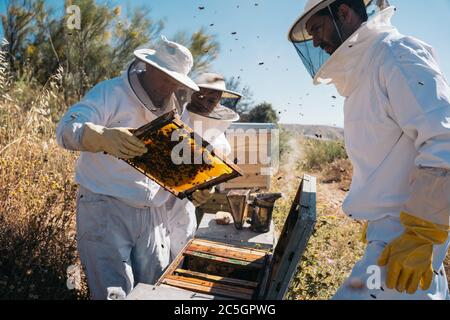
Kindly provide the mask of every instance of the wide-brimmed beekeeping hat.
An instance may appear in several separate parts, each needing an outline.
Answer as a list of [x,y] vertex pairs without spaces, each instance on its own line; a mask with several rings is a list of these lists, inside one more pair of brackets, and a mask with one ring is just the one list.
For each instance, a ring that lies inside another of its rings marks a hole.
[[199,91],[199,87],[195,83],[188,75],[193,67],[193,57],[189,49],[177,43],[169,41],[166,37],[162,36],[161,41],[155,49],[139,49],[133,52],[136,58],[162,71],[184,86],[195,91]]

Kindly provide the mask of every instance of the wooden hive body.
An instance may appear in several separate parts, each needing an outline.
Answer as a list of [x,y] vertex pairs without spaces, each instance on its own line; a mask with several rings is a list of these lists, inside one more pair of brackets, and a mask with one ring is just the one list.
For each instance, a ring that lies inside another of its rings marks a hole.
[[275,250],[271,248],[260,248],[231,240],[233,236],[229,237],[230,241],[214,241],[208,238],[197,237],[191,240],[164,273],[156,285],[181,289],[221,299],[283,299],[295,274],[297,268],[315,224],[316,211],[315,178],[305,175],[303,178],[290,210]]
[[260,285],[268,264],[269,255],[270,251],[259,250],[251,248],[239,247],[223,243],[200,239],[192,239],[182,252],[167,270],[158,283],[189,290],[196,292],[236,299],[243,299],[248,300],[257,298],[257,294],[260,290]]
[[272,175],[265,172],[275,165],[274,160],[271,158],[272,154],[272,143],[277,138],[273,136],[276,128],[274,124],[238,123],[233,123],[229,130],[227,130],[226,136],[231,146],[232,152],[230,158],[237,159],[237,163],[241,169],[243,173],[242,177],[237,177],[223,184],[222,188],[226,190],[241,189],[259,189],[262,191],[266,191],[270,190],[271,179]]

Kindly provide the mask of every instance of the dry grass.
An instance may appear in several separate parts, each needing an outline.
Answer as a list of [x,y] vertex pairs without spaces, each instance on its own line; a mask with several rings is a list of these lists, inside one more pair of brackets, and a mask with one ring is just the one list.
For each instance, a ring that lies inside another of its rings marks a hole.
[[[308,152],[310,145],[299,136],[289,142],[293,145],[300,145],[297,153],[290,154],[282,164],[279,172],[273,182],[273,189],[284,193],[284,198],[278,201],[274,213],[274,220],[279,230],[283,224],[290,207],[290,203],[294,196],[303,173],[309,173],[319,178],[317,188],[317,221],[315,230],[308,245],[288,295],[288,299],[306,300],[329,299],[349,274],[354,264],[362,256],[364,245],[359,241],[361,225],[346,217],[340,208],[345,192],[339,190],[339,184],[335,183],[331,185],[320,183],[326,170],[329,172],[325,179],[330,179],[331,174],[336,171],[334,180],[340,183],[347,181],[342,177],[343,171],[339,166],[338,171],[329,169],[324,165],[324,172],[313,170],[305,170],[300,164],[305,164],[304,155]],[[317,159],[316,155],[310,158]],[[327,154],[325,151],[319,154]],[[283,177],[280,181],[278,177]]]
[[346,192],[350,190],[351,179],[353,170],[352,165],[349,159],[337,159],[324,169],[321,173],[321,182],[325,184],[329,184],[336,183],[338,184],[338,189]]
[[450,255],[448,252],[446,259],[444,263],[445,268],[449,283],[449,287],[450,285],[450,277],[449,279],[450,275]]
[[68,267],[77,263],[74,217],[76,186],[73,182],[73,155],[62,151],[51,140],[47,144],[25,141],[8,149],[0,158],[0,183],[3,187],[0,192],[0,299],[72,299],[86,296],[86,290],[70,291],[66,285]]
[[331,298],[337,289],[348,276],[354,264],[359,260],[363,253],[364,249],[364,244],[359,240],[360,236],[361,225],[344,215],[337,204],[341,201],[335,197],[331,200],[326,196],[329,192],[326,185],[318,184],[317,221],[315,230],[311,238],[300,265],[300,270],[295,277],[293,283],[289,296],[290,299],[311,300]]
[[69,290],[66,284],[68,267],[78,264],[75,233],[75,204],[76,186],[73,181],[75,154],[63,151],[57,146],[54,137],[56,127],[51,117],[66,106],[60,104],[62,99],[58,86],[59,74],[53,76],[44,87],[35,86],[30,83],[27,87],[22,83],[9,84],[7,75],[3,71],[0,75],[0,206],[0,299],[75,299],[88,297],[84,278],[77,285],[77,290]]

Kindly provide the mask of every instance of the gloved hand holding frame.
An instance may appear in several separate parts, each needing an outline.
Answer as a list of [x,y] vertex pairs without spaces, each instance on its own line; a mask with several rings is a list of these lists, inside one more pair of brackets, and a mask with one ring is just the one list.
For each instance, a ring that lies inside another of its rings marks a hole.
[[203,190],[232,179],[242,175],[242,171],[224,156],[215,153],[211,145],[180,120],[178,116],[172,111],[132,132],[137,138],[143,141],[149,151],[144,155],[125,161],[139,171],[157,183],[180,199],[188,197],[197,190]]

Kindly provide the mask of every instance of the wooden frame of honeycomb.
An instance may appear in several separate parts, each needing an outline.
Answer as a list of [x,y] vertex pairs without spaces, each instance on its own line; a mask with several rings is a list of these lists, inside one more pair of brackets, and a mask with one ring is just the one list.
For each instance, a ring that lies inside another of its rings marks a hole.
[[[217,154],[209,143],[203,139],[177,117],[179,116],[172,111],[137,129],[131,132],[144,143],[149,151],[145,154],[139,157],[124,161],[157,183],[165,189],[181,199],[188,197],[197,190],[206,189],[221,183],[225,182],[242,175],[240,168],[228,160],[225,156]],[[181,143],[189,143],[191,163],[174,164],[171,157],[173,148]],[[178,140],[171,139],[174,131],[177,131]],[[193,161],[200,158],[200,163]],[[197,143],[201,141],[201,145]]]

